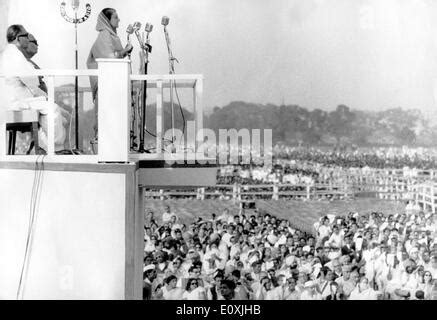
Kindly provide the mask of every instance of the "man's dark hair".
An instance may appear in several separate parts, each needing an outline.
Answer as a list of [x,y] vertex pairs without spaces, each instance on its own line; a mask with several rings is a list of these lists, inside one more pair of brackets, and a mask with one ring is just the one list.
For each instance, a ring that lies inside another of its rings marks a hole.
[[167,277],[164,281],[167,285],[173,280],[176,279],[177,281],[177,277],[173,275],[171,275]]
[[229,289],[234,290],[235,290],[236,286],[235,282],[231,280],[226,279],[222,281],[221,280],[221,285],[224,285],[228,287]]
[[194,265],[193,265],[189,268],[188,272],[191,273],[196,269],[198,269],[198,266]]
[[321,268],[321,272],[325,277],[331,270],[331,269],[325,266]]
[[7,39],[8,43],[11,43],[16,40],[17,36],[26,29],[21,25],[11,25],[7,30]]
[[241,272],[238,270],[233,270],[231,274],[238,279],[242,278],[241,277]]
[[425,295],[424,296],[424,292],[421,290],[417,290],[419,291],[416,291],[415,295],[416,299],[423,300]]

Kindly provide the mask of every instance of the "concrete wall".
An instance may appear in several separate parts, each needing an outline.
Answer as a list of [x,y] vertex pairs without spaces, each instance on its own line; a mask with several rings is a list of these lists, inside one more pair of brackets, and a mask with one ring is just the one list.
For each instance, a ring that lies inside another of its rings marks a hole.
[[[25,282],[24,299],[125,299],[125,251],[126,179],[125,174],[109,173],[46,171],[43,177],[39,209],[37,213],[35,233],[27,278]],[[0,169],[0,299],[15,299],[25,250],[25,243],[29,221],[31,194],[35,172],[31,170],[22,170]]]

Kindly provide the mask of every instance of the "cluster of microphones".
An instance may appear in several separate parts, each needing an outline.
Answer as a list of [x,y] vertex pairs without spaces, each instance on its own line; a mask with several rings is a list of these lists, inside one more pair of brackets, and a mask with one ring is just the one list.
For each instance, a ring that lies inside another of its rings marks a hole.
[[[142,30],[142,24],[139,21],[129,25],[126,30],[128,43],[131,43],[130,38],[134,33],[139,43],[142,54],[140,54],[141,66],[140,73],[143,73],[147,75],[147,71],[149,62],[149,55],[152,51],[152,47],[150,44],[150,34],[153,30],[153,25],[149,23],[146,24],[144,29],[145,33],[140,34]],[[145,117],[146,113],[147,85],[147,81],[144,81],[139,100],[139,104],[141,111],[141,122],[140,131],[140,143],[138,151],[142,153],[148,151],[144,149],[144,132],[146,131],[150,134],[152,134],[145,129],[146,127]],[[169,25],[170,19],[166,16],[164,16],[161,21],[164,28],[164,32],[167,46],[169,63],[169,74],[175,74],[175,69],[174,62],[179,62],[173,55],[171,47],[171,43],[167,27]],[[177,93],[177,89],[175,79],[170,82],[170,100],[172,115],[173,137],[175,137],[174,130],[174,109],[173,90],[175,90],[177,99],[179,100]],[[132,139],[135,139],[135,130],[133,130],[131,136],[131,146],[135,145]],[[179,102],[181,113],[184,120],[184,131],[185,129],[185,119],[182,107]],[[177,138],[172,138],[172,145],[174,141]],[[134,122],[132,127],[135,127],[135,119]],[[171,152],[175,152],[174,147]]]
[[[143,50],[143,52],[147,54],[152,52],[152,45],[151,47],[150,42],[149,38],[150,34],[153,30],[153,25],[149,23],[146,23],[144,30],[146,34],[146,39],[143,38],[145,37],[141,37],[140,33],[142,28],[142,24],[139,22],[134,22],[133,24],[129,24],[126,31],[129,44],[130,42],[130,38],[134,33],[140,45],[141,50]],[[164,27],[164,30],[167,36],[167,32],[166,28],[168,25],[170,20],[168,17],[164,16],[162,19],[161,23]]]

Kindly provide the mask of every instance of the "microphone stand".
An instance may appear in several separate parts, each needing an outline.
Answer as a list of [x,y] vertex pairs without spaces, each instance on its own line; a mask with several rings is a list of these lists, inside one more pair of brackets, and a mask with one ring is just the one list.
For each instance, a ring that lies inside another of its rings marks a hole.
[[[79,89],[78,78],[76,75],[75,80],[75,126],[76,130],[75,131],[75,135],[76,149],[79,150]],[[78,25],[77,20],[78,22],[78,15],[76,10],[75,13],[75,24],[74,22],[75,28],[75,69],[78,70]]]
[[[143,82],[142,111],[141,109],[142,114],[141,121],[140,140],[139,153],[148,153],[145,149],[145,143],[146,113],[147,103],[146,105],[147,99],[147,85],[148,83],[147,80]],[[144,54],[144,74],[147,75],[148,73],[149,55],[152,51],[152,47],[150,45],[150,34],[151,30],[146,30],[146,44],[143,48]]]
[[[169,57],[169,74],[171,75],[175,74],[175,70],[174,61],[178,62],[176,58],[173,55],[173,53],[171,49],[171,43],[169,35],[167,30],[167,26],[165,24],[164,26],[164,31],[166,39],[167,46]],[[174,104],[174,100],[173,93],[175,85],[175,81],[171,79],[170,84],[170,96],[171,110],[172,132],[172,143],[174,143],[175,135],[175,121]]]
[[[134,129],[136,120],[135,107],[134,86],[131,84],[131,105],[132,119],[130,135],[130,145],[131,149],[134,149],[135,145],[135,134]],[[129,70],[130,68],[130,74],[132,74],[132,69],[131,52],[128,52],[128,57],[130,61],[130,65]],[[128,43],[131,43],[130,38],[131,35],[128,31],[127,38]]]
[[[80,18],[78,17],[79,1],[75,2],[74,0],[72,3],[72,8],[74,12],[74,18],[68,16],[65,9],[66,5],[65,1],[62,2],[60,7],[61,15],[67,22],[74,24],[75,30],[75,69],[78,70],[78,25],[88,20],[91,14],[91,5],[86,3],[86,11],[85,15]],[[79,89],[78,76],[75,76],[75,104],[74,108],[75,112],[75,138],[76,150],[79,150],[80,146],[79,139]],[[71,140],[70,142],[70,148],[71,146]]]

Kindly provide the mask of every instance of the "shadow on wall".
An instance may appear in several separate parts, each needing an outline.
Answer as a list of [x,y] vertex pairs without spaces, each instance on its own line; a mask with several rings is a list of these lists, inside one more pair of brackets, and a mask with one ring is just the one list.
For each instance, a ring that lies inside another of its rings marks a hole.
[[9,0],[0,0],[0,52],[2,52],[6,44],[6,33],[8,25],[9,1],[10,2]]

